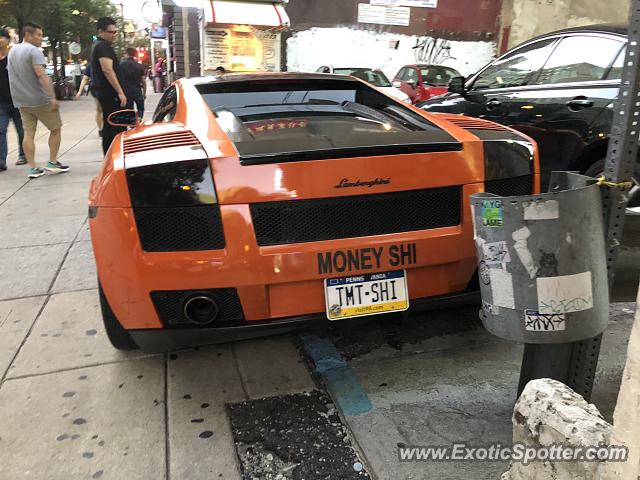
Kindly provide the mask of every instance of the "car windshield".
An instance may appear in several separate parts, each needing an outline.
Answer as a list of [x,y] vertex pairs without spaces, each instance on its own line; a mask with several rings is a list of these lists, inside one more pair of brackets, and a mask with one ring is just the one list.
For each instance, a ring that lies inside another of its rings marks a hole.
[[461,76],[459,72],[452,68],[439,66],[431,66],[427,67],[421,67],[422,80],[424,84],[435,86],[448,86],[452,78],[457,76]]
[[334,73],[342,75],[350,75],[368,82],[377,87],[391,87],[392,85],[384,73],[378,70],[359,68],[334,68]]

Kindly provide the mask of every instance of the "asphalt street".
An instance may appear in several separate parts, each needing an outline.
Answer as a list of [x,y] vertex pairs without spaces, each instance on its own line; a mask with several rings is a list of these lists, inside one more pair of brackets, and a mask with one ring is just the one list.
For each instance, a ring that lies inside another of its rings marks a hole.
[[[460,440],[509,442],[521,347],[489,336],[478,324],[474,308],[431,312],[400,323],[386,317],[333,327],[326,338],[286,335],[159,355],[117,352],[108,342],[99,313],[96,277],[87,224],[87,194],[89,182],[101,166],[101,150],[90,97],[76,102],[62,102],[63,136],[60,160],[72,167],[69,173],[26,180],[27,168],[15,166],[17,153],[15,133],[10,127],[9,170],[0,175],[0,479],[146,479],[335,478],[370,478],[389,479],[456,478],[498,478],[506,465],[493,463],[457,465],[398,462],[398,446],[440,444]],[[622,370],[638,279],[639,246],[629,242],[623,253],[628,275],[621,285],[620,303],[614,304],[611,327],[605,337],[593,401],[607,417],[611,415]],[[40,165],[47,159],[46,131],[38,131],[37,160]],[[147,111],[151,113],[159,96],[151,95]]]

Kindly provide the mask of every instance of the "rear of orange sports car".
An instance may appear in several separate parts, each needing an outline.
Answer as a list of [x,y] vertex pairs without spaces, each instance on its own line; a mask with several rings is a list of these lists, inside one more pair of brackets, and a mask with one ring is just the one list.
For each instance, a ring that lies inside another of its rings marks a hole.
[[154,115],[154,124],[136,127],[115,140],[89,193],[90,227],[100,286],[101,305],[107,333],[115,347],[162,351],[284,331],[322,319],[335,320],[416,308],[425,302],[466,294],[476,282],[476,263],[469,195],[487,190],[504,196],[538,192],[539,182],[536,145],[520,133],[492,123],[464,117],[429,114],[388,97],[367,84],[350,77],[307,74],[253,74],[177,81],[163,96]]

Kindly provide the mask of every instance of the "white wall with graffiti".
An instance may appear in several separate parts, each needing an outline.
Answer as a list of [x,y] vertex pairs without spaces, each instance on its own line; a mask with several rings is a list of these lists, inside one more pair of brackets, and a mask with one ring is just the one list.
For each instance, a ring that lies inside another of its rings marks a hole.
[[314,28],[296,33],[287,40],[287,71],[313,72],[323,65],[332,65],[338,67],[367,67],[381,69],[391,79],[403,65],[417,63],[434,63],[453,67],[465,76],[475,72],[496,56],[496,45],[492,42],[470,42],[450,41],[423,36],[411,36],[357,29],[342,27],[344,28]]

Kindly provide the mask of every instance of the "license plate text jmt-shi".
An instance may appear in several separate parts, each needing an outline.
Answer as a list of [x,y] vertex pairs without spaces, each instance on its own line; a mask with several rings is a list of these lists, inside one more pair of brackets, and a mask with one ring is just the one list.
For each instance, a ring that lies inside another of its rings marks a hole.
[[333,320],[351,317],[406,310],[408,306],[406,276],[404,271],[395,271],[382,273],[331,279],[325,280],[325,295],[328,319]]

